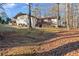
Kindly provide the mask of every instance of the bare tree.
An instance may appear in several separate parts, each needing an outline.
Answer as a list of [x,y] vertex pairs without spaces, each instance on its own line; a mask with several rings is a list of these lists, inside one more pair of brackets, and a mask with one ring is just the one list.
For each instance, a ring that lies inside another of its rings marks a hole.
[[57,28],[59,25],[60,16],[59,13],[59,3],[57,3],[58,8],[57,13]]
[[36,4],[36,5],[32,12],[33,15],[39,18],[41,17],[41,7],[40,9],[39,4]]
[[52,13],[53,16],[57,16],[58,12],[58,4],[56,4],[48,10],[48,13]]
[[79,7],[78,6],[79,4],[78,5],[77,3],[72,5],[73,7],[73,28],[78,28],[78,24],[79,20],[78,21],[79,13]]
[[70,13],[69,15],[70,4],[68,3],[66,3],[66,24],[68,31],[70,29],[69,22],[69,17]]

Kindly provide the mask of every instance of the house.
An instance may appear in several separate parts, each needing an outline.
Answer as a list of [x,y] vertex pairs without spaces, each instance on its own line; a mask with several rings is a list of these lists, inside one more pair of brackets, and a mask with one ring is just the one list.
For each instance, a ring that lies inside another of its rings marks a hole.
[[57,23],[57,18],[55,17],[41,17],[43,18],[38,18],[38,20],[36,26],[43,27],[53,26],[52,27],[54,26],[55,28],[58,24]]
[[61,17],[58,21],[57,17],[50,16],[52,17],[46,17],[38,18],[37,25],[37,26],[42,27],[49,27],[47,26],[52,27],[66,27],[66,22],[63,17],[62,19]]
[[[15,20],[11,22],[14,23],[16,23],[17,26],[23,26],[21,27],[26,26],[28,27],[29,25],[29,17],[28,19],[29,15],[28,14],[22,13],[18,13],[15,17],[14,16],[12,20]],[[31,17],[31,21],[32,27],[36,27],[35,26],[37,19],[36,17],[32,16]]]
[[9,23],[9,25],[11,25],[16,26],[17,24],[15,19],[13,17]]
[[[57,17],[52,17],[54,16],[50,17],[44,17],[38,18],[34,16],[31,16],[31,26],[34,27],[46,27],[50,26],[53,27],[57,27],[58,26],[58,22]],[[12,23],[11,21],[12,25],[21,26],[23,27],[24,26],[28,27],[29,25],[29,15],[24,13],[18,13],[14,18],[13,16]]]

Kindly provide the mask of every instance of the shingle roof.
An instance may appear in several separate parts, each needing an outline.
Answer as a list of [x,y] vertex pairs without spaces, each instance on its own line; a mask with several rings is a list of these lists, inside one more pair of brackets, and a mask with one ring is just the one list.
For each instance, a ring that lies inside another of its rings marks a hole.
[[[52,16],[48,17],[38,18],[32,15],[31,17],[33,17],[39,19],[56,19],[58,17],[54,17]],[[12,17],[16,19],[18,17],[23,15],[27,15],[30,16],[28,14],[24,13],[19,13],[14,17]]]
[[[29,16],[28,14],[24,13],[19,13],[14,17],[12,17],[16,19],[18,17],[24,15],[28,15]],[[38,17],[32,16],[31,17],[37,18]]]

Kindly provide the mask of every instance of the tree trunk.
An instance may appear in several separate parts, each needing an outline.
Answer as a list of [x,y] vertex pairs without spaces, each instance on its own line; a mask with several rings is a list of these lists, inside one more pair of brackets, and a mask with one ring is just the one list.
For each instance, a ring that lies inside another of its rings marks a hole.
[[31,3],[29,3],[29,28],[32,28],[31,23]]
[[59,19],[60,21],[59,17],[60,19],[59,12],[59,3],[57,3],[58,8],[57,13],[57,29],[59,25]]
[[67,3],[66,4],[66,26],[68,30],[70,29],[69,22],[69,10],[70,6],[69,5],[71,4]]

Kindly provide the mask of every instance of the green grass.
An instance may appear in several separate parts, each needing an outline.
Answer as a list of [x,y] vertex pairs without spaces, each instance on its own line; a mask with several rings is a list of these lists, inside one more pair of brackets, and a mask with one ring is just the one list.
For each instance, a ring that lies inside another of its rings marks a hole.
[[23,34],[24,35],[28,34],[32,35],[30,34],[36,35],[34,33],[38,34],[39,33],[40,35],[40,31],[42,33],[45,31],[41,29],[28,29],[30,28],[26,29],[20,29],[9,27],[7,26],[9,25],[1,24],[0,25],[0,32],[16,32],[18,34]]
[[[27,41],[26,39],[26,41],[27,43],[32,42],[37,42],[46,40],[52,38],[50,37],[55,37],[53,36],[57,34],[53,33],[54,31],[55,33],[55,29],[51,28],[52,29],[48,28],[50,29],[45,28],[35,29],[28,29],[30,28],[24,29],[19,29],[10,27],[7,25],[0,24],[0,29],[1,27],[0,32],[4,32],[8,33],[11,32],[9,36],[9,37],[13,38],[11,37],[16,37],[17,35],[17,38],[15,39],[12,39],[17,41],[20,42],[26,42],[24,41],[23,40],[26,36]],[[17,40],[16,39],[19,38],[20,40],[19,35],[22,39],[21,41]],[[56,31],[57,31],[57,30],[56,29]],[[4,35],[5,35],[5,34],[4,33]]]
[[18,35],[25,35],[33,37],[41,37],[45,36],[43,37],[50,35],[51,33],[55,33],[60,31],[60,29],[54,28],[46,28],[34,29],[28,29],[30,28],[24,29],[20,29],[14,28],[8,25],[2,24],[0,24],[0,32],[14,32]]
[[26,29],[20,29],[9,27],[7,26],[9,25],[1,24],[0,25],[0,32],[16,32],[16,34],[25,35],[35,36],[40,35],[44,33],[44,31],[39,29],[28,29],[30,28]]
[[10,31],[8,32],[12,31],[15,31],[16,29],[9,27],[6,26],[6,24],[0,24],[0,32],[5,32]]

